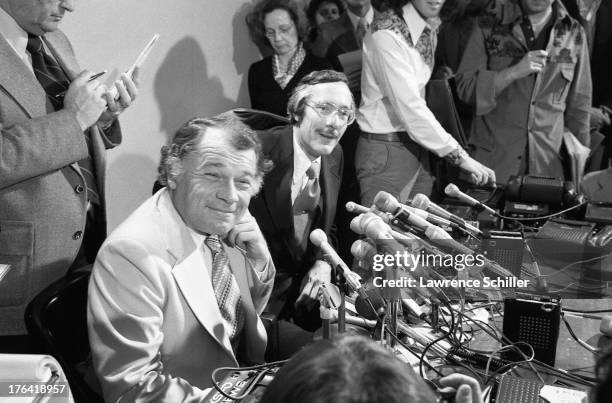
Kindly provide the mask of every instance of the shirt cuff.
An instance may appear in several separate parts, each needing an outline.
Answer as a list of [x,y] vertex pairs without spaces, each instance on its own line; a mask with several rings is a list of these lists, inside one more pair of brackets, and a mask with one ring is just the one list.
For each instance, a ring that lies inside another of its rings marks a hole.
[[272,261],[271,256],[266,263],[266,264],[260,269],[254,266],[252,266],[254,272],[259,280],[260,281],[264,283],[268,281],[270,276],[270,272],[271,272],[270,268],[272,264]]

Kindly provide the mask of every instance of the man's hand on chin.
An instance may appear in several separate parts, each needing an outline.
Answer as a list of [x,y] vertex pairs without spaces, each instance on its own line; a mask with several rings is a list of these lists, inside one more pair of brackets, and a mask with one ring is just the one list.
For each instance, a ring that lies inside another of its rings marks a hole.
[[271,259],[269,251],[263,235],[256,221],[248,210],[247,210],[238,222],[234,226],[227,235],[227,239],[230,244],[242,249],[246,252],[246,257],[253,266],[255,270],[262,272]]

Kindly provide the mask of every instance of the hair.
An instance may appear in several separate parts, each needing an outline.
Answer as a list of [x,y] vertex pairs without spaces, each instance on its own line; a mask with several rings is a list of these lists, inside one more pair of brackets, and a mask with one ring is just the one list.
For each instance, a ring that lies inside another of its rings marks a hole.
[[[347,85],[347,90],[349,84],[346,76],[344,73],[333,70],[322,70],[318,71],[314,71],[303,77],[292,92],[289,98],[287,106],[287,113],[290,118],[291,124],[295,124],[301,121],[304,113],[306,97],[305,93],[308,88],[317,84],[328,83],[341,82]],[[351,108],[355,109],[355,101],[351,92]]]
[[300,41],[304,41],[307,37],[310,30],[310,26],[304,10],[295,0],[263,0],[256,4],[252,12],[247,15],[245,19],[252,41],[256,44],[265,43],[268,48],[272,48],[265,34],[265,27],[264,22],[266,15],[278,9],[287,11],[296,28],[297,34]]
[[326,3],[334,3],[338,8],[340,16],[345,12],[345,7],[341,0],[312,0],[308,6],[306,13],[309,21],[313,27],[316,23],[316,14],[320,6]]
[[330,402],[343,403],[432,403],[436,401],[432,392],[422,379],[415,374],[411,367],[397,359],[393,354],[371,340],[361,336],[345,336],[334,341],[322,340],[305,348],[298,353],[279,371],[262,396],[260,403],[326,403]]
[[264,176],[271,168],[271,162],[264,158],[260,139],[255,132],[242,122],[232,111],[208,118],[194,118],[188,121],[176,131],[170,143],[161,147],[161,156],[158,168],[158,182],[164,186],[173,181],[183,171],[181,162],[193,154],[198,153],[201,149],[203,138],[209,128],[216,128],[224,130],[230,134],[229,143],[237,151],[254,150],[257,161],[257,179],[260,186]]

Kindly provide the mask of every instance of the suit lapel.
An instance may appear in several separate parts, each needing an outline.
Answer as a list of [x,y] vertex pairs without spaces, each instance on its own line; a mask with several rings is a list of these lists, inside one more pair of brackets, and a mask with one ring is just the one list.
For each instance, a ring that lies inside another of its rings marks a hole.
[[334,152],[331,154],[326,156],[322,156],[321,171],[321,188],[324,200],[323,223],[326,230],[330,228],[332,224],[335,215],[339,188],[341,179],[338,175],[339,170],[338,165],[340,163],[336,157]]
[[173,206],[168,191],[164,190],[160,193],[158,201],[159,219],[162,224],[168,252],[175,260],[173,264],[172,273],[179,288],[184,298],[196,318],[211,336],[215,340],[234,358],[230,341],[223,324],[221,314],[218,307],[211,281],[202,252],[195,244],[191,235]]
[[57,33],[48,33],[43,38],[46,45],[52,55],[62,68],[71,81],[77,76],[80,71],[77,61],[65,40]]
[[271,159],[278,162],[272,171],[266,177],[264,183],[264,192],[270,216],[271,216],[276,228],[282,233],[289,233],[293,226],[293,221],[286,218],[293,216],[291,205],[291,186],[293,175],[293,142],[292,126],[289,125],[279,136],[279,140],[276,147],[271,151]]
[[[80,68],[72,50],[65,36],[58,31],[46,33],[43,39],[48,50],[58,63],[71,82],[80,73]],[[93,160],[95,166],[98,191],[103,201],[105,196],[105,171],[104,156],[105,148],[102,140],[94,125],[89,129],[91,141],[93,146],[91,151]],[[70,166],[82,176],[78,163],[72,163]]]
[[[359,43],[357,37],[355,28],[352,23],[349,16],[347,11],[344,15],[344,19],[342,22],[345,28],[347,33],[346,38],[357,44]],[[350,49],[349,51],[356,50],[354,49]],[[355,48],[357,49],[360,47],[358,46]]]
[[46,104],[46,95],[35,76],[25,64],[17,55],[13,49],[8,43],[4,37],[0,35],[0,71],[4,72],[0,77],[0,87],[21,106],[28,117],[37,117],[47,115]]

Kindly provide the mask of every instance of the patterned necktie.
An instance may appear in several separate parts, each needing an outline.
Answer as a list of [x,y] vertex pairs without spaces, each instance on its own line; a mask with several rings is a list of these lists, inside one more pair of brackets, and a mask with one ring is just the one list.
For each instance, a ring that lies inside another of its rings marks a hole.
[[[63,108],[63,98],[60,94],[64,93],[68,89],[70,82],[63,70],[59,65],[44,49],[42,39],[37,36],[29,35],[26,50],[30,53],[32,60],[32,66],[37,79],[45,91],[49,100],[56,112]],[[88,130],[85,135],[89,156],[78,162],[86,182],[88,200],[93,203],[99,205],[100,199],[96,183],[93,161],[91,157],[92,153],[91,139]]]
[[429,26],[426,26],[420,36],[415,46],[417,50],[421,55],[425,61],[428,66],[433,69],[434,61],[434,48],[432,31]]
[[212,277],[212,283],[218,305],[223,318],[229,326],[229,337],[232,343],[242,330],[244,323],[244,317],[241,297],[238,285],[230,268],[228,256],[223,249],[217,234],[206,237],[205,244],[211,251],[213,256]]
[[314,160],[306,172],[307,179],[306,184],[297,195],[293,207],[294,213],[298,213],[312,212],[318,206],[319,202],[321,189],[319,183],[319,175],[320,167],[319,160]]
[[365,18],[361,17],[358,21],[357,26],[355,30],[355,34],[359,45],[361,46],[364,38],[367,33],[368,29],[367,23]]

